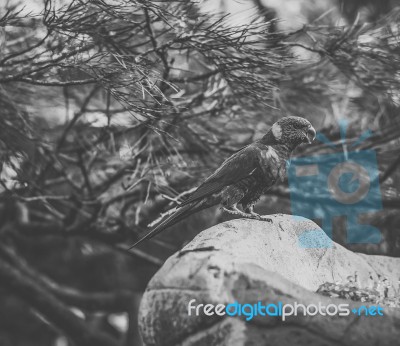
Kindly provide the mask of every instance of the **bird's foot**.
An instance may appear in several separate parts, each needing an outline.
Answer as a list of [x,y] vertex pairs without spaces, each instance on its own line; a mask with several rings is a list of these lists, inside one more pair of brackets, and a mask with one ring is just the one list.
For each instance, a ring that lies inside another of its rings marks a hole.
[[240,210],[236,207],[234,207],[234,206],[230,208],[222,207],[223,210],[228,213],[232,215],[246,217],[248,217],[250,214],[245,213]]
[[233,215],[240,216],[245,218],[259,220],[259,221],[263,221],[272,222],[272,219],[269,218],[261,215],[252,211],[252,212],[247,213],[243,212],[236,207],[231,207],[231,209],[223,207],[222,209],[226,212]]
[[253,211],[253,212],[248,213],[253,216],[254,216],[254,218],[258,220],[270,222],[272,223],[272,219],[268,217],[261,215]]
[[263,216],[259,214],[254,211],[254,205],[251,205],[247,207],[243,210],[247,213],[253,215],[256,219],[269,222],[272,222],[272,219],[268,217],[264,216]]
[[266,216],[261,216],[261,220],[264,221],[271,223],[273,223],[273,220],[270,218]]

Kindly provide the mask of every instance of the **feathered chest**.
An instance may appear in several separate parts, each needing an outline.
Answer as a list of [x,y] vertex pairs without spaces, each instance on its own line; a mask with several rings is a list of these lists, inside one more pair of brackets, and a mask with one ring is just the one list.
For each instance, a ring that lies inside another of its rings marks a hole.
[[286,155],[282,155],[278,150],[271,146],[267,146],[258,152],[260,156],[259,161],[259,167],[257,175],[261,176],[267,185],[271,185],[279,180],[284,181],[286,174],[286,169],[288,161]]

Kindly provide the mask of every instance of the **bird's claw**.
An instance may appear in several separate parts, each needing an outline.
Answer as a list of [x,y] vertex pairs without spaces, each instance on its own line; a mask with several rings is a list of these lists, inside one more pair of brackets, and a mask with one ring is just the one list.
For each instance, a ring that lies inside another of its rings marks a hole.
[[253,213],[249,213],[250,217],[249,215],[250,219],[251,217],[255,219],[260,220],[262,219],[262,216],[260,214],[252,212]]
[[241,211],[236,208],[232,209],[227,209],[229,208],[222,207],[222,209],[230,214],[243,217],[245,218],[258,220],[261,221],[266,221],[272,223],[272,219],[254,212],[248,212],[246,213]]
[[251,215],[256,219],[262,221],[266,221],[272,223],[272,219],[268,217],[260,215],[260,214],[253,212],[249,214]]
[[261,220],[264,221],[271,223],[273,223],[273,220],[270,218],[265,216],[261,216]]

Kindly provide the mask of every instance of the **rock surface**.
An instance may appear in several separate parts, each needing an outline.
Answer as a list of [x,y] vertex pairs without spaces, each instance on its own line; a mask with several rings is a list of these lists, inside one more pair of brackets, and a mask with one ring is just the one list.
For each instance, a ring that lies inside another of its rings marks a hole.
[[[283,323],[279,317],[256,316],[250,321],[246,321],[244,316],[240,317],[194,315],[188,316],[188,302],[195,298],[197,304],[227,304],[236,302],[253,304],[261,301],[265,303],[291,303],[323,305],[349,303],[352,308],[360,307],[361,303],[325,297],[314,293],[320,285],[326,282],[344,281],[357,272],[360,286],[367,286],[370,273],[377,281],[378,274],[387,278],[395,288],[400,277],[400,259],[356,254],[331,241],[315,223],[306,219],[284,215],[272,215],[273,222],[249,220],[234,220],[217,225],[202,232],[182,250],[170,257],[150,282],[142,299],[139,318],[142,337],[146,346],[199,345],[333,345],[395,345],[400,339],[400,309],[385,308],[384,316],[359,316],[352,314],[346,317],[330,316],[302,316],[290,317]],[[311,230],[313,237],[302,237]],[[306,248],[314,245],[321,248]],[[327,244],[332,247],[320,247]]]

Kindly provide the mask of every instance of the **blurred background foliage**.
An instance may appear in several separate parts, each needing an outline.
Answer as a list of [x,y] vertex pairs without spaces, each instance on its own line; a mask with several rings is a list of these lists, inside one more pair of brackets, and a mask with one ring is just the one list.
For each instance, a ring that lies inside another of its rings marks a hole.
[[[304,116],[342,152],[367,129],[374,135],[355,146],[354,150],[374,149],[378,156],[384,210],[364,217],[383,232],[384,240],[378,245],[347,245],[344,218],[335,219],[334,240],[353,250],[392,256],[400,256],[399,141],[399,25],[400,13],[395,1],[329,0],[177,1],[93,0],[19,1],[3,1],[0,10],[0,284],[0,345],[140,345],[136,318],[138,302],[147,282],[165,259],[202,230],[227,219],[218,208],[203,211],[176,225],[159,237],[128,253],[125,248],[181,200],[230,154],[264,134],[275,120],[287,114]],[[286,181],[262,198],[257,208],[263,214],[290,213],[290,195]],[[328,146],[316,141],[312,146],[299,148],[295,155],[310,155],[333,152]],[[341,140],[338,121],[343,118],[349,121],[346,144]]]

